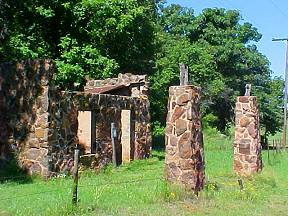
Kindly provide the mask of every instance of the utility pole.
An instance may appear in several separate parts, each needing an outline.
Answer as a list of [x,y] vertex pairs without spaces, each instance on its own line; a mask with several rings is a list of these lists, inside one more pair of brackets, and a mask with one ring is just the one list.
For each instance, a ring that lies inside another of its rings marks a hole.
[[285,150],[286,148],[286,141],[287,123],[287,96],[288,78],[288,38],[273,38],[272,41],[286,41],[286,58],[285,75],[285,79],[284,96],[284,122],[283,127],[282,142],[282,146]]

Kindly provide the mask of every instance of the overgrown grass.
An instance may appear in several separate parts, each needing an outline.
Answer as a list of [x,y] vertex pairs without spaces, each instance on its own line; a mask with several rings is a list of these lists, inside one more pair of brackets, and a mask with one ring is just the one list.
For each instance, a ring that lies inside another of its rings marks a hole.
[[209,129],[205,134],[206,186],[198,197],[178,187],[166,183],[163,179],[164,153],[160,151],[154,151],[152,158],[140,161],[135,161],[130,164],[125,164],[116,169],[109,167],[98,175],[90,171],[81,172],[79,183],[79,204],[77,208],[71,206],[72,192],[72,179],[68,177],[56,178],[46,182],[40,179],[34,178],[31,182],[6,181],[0,185],[0,216],[7,215],[112,215],[219,215],[287,215],[288,205],[288,190],[287,186],[288,162],[288,154],[284,152],[280,154],[270,154],[270,165],[267,161],[267,152],[263,151],[264,168],[262,173],[248,178],[243,178],[244,190],[240,191],[238,183],[238,178],[232,171],[232,139]]

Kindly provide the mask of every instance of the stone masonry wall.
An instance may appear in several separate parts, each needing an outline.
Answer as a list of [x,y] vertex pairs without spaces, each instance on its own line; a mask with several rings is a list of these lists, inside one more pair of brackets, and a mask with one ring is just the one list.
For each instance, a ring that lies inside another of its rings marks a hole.
[[[110,113],[110,118],[113,118],[113,114],[111,117],[111,108],[118,113],[119,110],[124,109],[132,110],[136,113],[134,117],[135,125],[135,144],[134,159],[142,159],[150,156],[151,144],[151,134],[150,127],[149,104],[146,99],[100,94],[89,94],[82,92],[62,92],[51,89],[50,94],[51,107],[50,105],[50,122],[49,143],[51,143],[51,171],[58,172],[65,172],[71,170],[73,163],[73,158],[74,150],[78,142],[77,136],[78,124],[77,119],[78,111],[94,111],[99,113],[99,108],[103,113],[102,117],[105,117],[105,112]],[[97,160],[97,163],[107,163],[111,161],[111,144],[108,143],[101,154]],[[104,164],[93,164],[97,167],[102,167]],[[110,142],[110,134],[106,141]],[[121,137],[120,133],[117,134]]]
[[[54,172],[69,172],[73,165],[73,160],[74,150],[78,144],[77,129],[78,131],[78,111],[92,111],[96,112],[102,109],[101,116],[107,115],[106,127],[109,121],[114,121],[118,119],[118,127],[120,131],[120,114],[122,109],[132,110],[133,114],[133,120],[135,127],[134,159],[140,159],[149,157],[151,145],[150,119],[149,112],[149,102],[147,97],[127,97],[116,95],[94,94],[88,94],[84,92],[62,92],[51,86],[49,82],[52,78],[54,73],[54,64],[49,60],[30,60],[17,63],[5,63],[0,65],[0,169],[3,162],[8,162],[14,159],[18,162],[19,166],[31,173],[38,173],[43,176],[47,176]],[[102,161],[110,161],[109,147],[106,153],[101,153]],[[143,78],[134,76],[140,81]],[[119,140],[122,134],[118,131]]]
[[169,94],[168,111],[166,124],[165,141],[166,146],[165,167],[165,175],[168,181],[178,183],[183,185],[188,189],[198,192],[199,190],[203,189],[205,176],[204,171],[204,156],[203,141],[200,116],[200,89],[193,86],[171,86],[169,89]]
[[261,150],[260,138],[259,121],[259,115],[258,111],[257,98],[254,96],[241,96],[237,98],[236,106],[235,121],[235,131],[234,154],[234,168],[235,172],[241,175],[249,175],[256,172],[260,171],[262,169]]
[[33,61],[29,60],[16,63],[4,63],[0,65],[0,156],[2,160],[10,160],[16,156],[19,161],[19,166],[32,172],[37,171],[43,175],[47,175],[48,163],[46,155],[48,154],[48,86],[54,71],[54,67],[50,60],[37,60]]

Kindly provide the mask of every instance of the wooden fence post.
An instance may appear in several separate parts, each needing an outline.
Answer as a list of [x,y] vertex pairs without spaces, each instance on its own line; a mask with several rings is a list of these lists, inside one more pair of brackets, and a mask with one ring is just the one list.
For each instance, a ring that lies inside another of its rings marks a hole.
[[74,159],[73,176],[73,188],[72,203],[73,205],[77,205],[78,185],[78,172],[79,156],[79,149],[75,149],[74,155]]
[[273,138],[273,150],[272,148],[273,152],[273,156],[275,159],[275,148],[276,150],[275,145],[275,140]]
[[179,66],[180,70],[180,86],[184,86],[188,85],[188,66],[184,65],[186,64],[181,63]]
[[116,147],[115,140],[117,137],[117,133],[115,125],[115,123],[111,123],[111,133],[112,149],[112,162],[114,167],[118,166],[117,165],[117,160]]
[[270,158],[269,150],[270,151],[269,141],[267,142],[267,146],[268,160],[268,164],[271,165]]
[[244,187],[242,179],[238,179],[238,183],[239,185],[240,191],[243,191]]

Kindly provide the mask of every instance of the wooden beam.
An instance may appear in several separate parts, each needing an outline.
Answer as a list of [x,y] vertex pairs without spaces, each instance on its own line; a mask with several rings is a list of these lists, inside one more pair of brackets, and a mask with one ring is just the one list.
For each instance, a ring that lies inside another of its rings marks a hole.
[[252,88],[251,84],[246,84],[245,89],[245,95],[243,96],[251,96],[251,88]]

